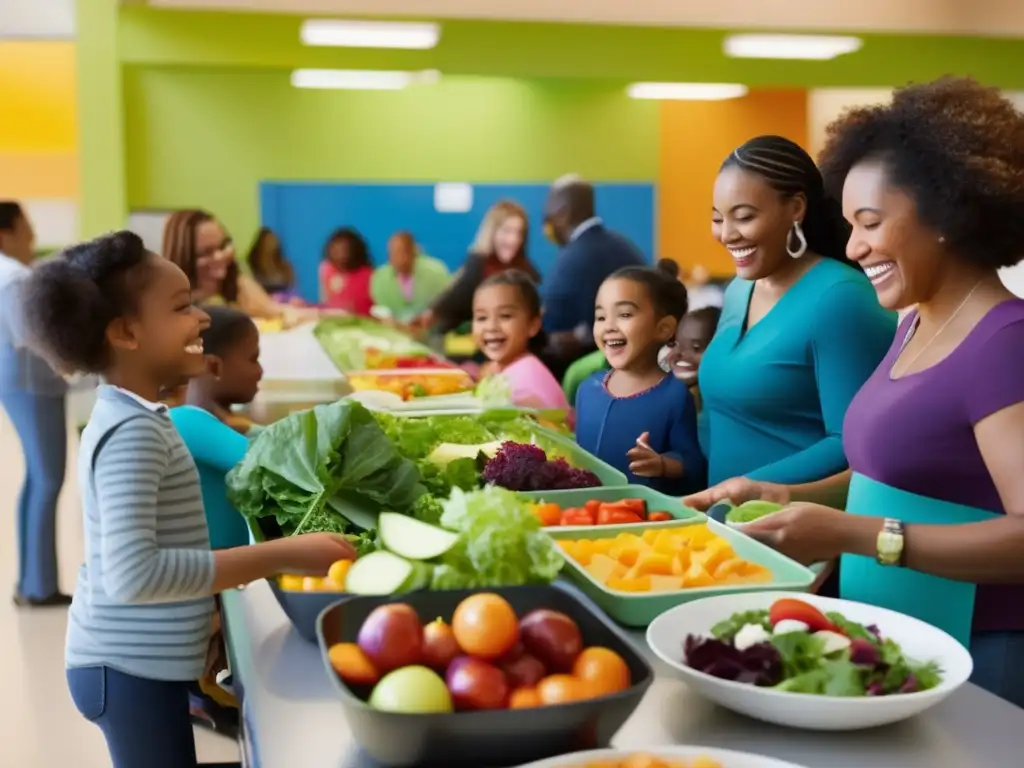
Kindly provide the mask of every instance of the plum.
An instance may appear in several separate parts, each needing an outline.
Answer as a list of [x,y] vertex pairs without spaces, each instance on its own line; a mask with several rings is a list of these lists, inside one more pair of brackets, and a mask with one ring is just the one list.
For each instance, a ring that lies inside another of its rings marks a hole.
[[581,633],[574,620],[564,613],[547,609],[537,609],[524,616],[520,623],[520,632],[523,645],[528,653],[537,658],[551,673],[569,673],[582,650],[583,645]]
[[423,627],[415,610],[403,602],[380,606],[373,610],[365,620],[358,633],[357,643],[379,673],[384,675],[398,668],[421,663],[423,647]]
[[503,671],[492,664],[483,660],[467,656],[459,656],[449,666],[446,677],[446,683],[457,710],[486,710],[501,709],[506,708],[510,691],[509,683]]

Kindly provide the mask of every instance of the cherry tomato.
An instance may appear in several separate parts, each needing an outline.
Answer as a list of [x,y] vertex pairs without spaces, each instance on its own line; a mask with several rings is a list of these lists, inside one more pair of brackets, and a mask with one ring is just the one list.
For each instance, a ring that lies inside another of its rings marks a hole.
[[618,525],[644,522],[641,516],[628,507],[617,505],[605,504],[600,507],[598,512],[597,521],[597,525]]
[[510,650],[519,641],[519,622],[514,610],[508,602],[500,596],[492,593],[479,593],[466,598],[457,607],[452,618],[452,628],[456,640],[463,651],[468,654],[483,659],[497,659]]
[[629,687],[631,680],[630,669],[620,655],[609,649],[601,647],[590,647],[583,650],[573,666],[573,676],[589,684],[594,695],[605,695],[624,690]]
[[782,598],[771,605],[769,612],[769,622],[774,626],[784,620],[795,620],[808,625],[809,631],[814,632],[822,630],[839,631],[837,627],[817,608],[801,600],[793,598]]
[[588,684],[572,675],[562,674],[555,674],[545,678],[538,683],[536,690],[542,704],[549,706],[583,700],[590,697],[590,690]]
[[650,512],[646,519],[650,522],[655,522],[672,520],[673,518],[669,512],[661,511]]

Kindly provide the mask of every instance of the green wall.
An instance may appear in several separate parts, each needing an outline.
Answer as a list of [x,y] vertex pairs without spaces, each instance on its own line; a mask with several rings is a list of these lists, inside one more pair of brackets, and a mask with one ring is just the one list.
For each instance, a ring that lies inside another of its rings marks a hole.
[[467,77],[443,78],[440,84],[390,92],[306,90],[292,88],[286,72],[255,70],[207,70],[128,67],[124,77],[127,192],[130,209],[204,206],[222,218],[240,243],[246,244],[258,224],[258,184],[260,180],[447,181],[548,181],[569,171],[600,180],[647,181],[658,177],[657,103],[627,99],[621,86],[583,82],[510,80]]

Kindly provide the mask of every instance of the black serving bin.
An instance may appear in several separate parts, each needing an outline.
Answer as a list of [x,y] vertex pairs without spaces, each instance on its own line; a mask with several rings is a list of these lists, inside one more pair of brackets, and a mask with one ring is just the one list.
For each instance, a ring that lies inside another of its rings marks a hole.
[[[325,609],[318,619],[318,638],[326,670],[337,691],[354,739],[371,758],[387,768],[478,768],[517,765],[574,751],[605,747],[639,704],[654,676],[651,666],[612,621],[589,604],[557,585],[474,590],[420,591],[389,597],[349,597]],[[424,714],[391,713],[374,710],[344,683],[330,665],[328,649],[338,642],[354,642],[365,618],[378,606],[399,601],[411,605],[425,623],[439,617],[450,621],[457,605],[467,596],[482,591],[497,593],[507,599],[520,617],[537,608],[547,608],[563,612],[578,622],[585,646],[602,646],[618,652],[630,667],[632,687],[618,693],[590,700],[530,709]]]
[[309,591],[287,590],[281,588],[276,577],[268,580],[272,592],[283,610],[299,635],[310,643],[317,643],[317,618],[328,607],[347,597],[347,593],[328,591]]

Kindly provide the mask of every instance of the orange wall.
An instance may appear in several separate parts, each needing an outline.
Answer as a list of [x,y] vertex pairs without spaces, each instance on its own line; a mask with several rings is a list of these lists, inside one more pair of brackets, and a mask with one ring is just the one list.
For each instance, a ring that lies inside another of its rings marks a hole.
[[807,94],[805,90],[753,91],[745,98],[716,102],[665,101],[660,106],[660,160],[658,198],[658,257],[673,257],[685,267],[704,265],[715,275],[732,276],[735,269],[726,251],[711,236],[711,201],[713,184],[721,163],[733,149],[755,135],[778,134],[794,140],[806,147],[808,127]]
[[74,43],[51,41],[5,41],[0,43],[0,175],[0,197],[29,198],[78,198],[79,190],[77,153],[76,74]]

